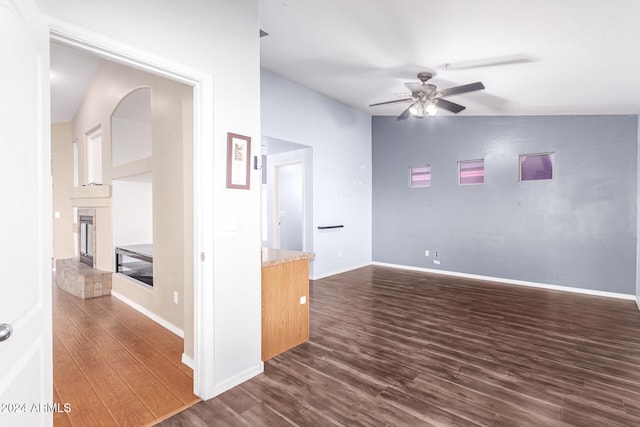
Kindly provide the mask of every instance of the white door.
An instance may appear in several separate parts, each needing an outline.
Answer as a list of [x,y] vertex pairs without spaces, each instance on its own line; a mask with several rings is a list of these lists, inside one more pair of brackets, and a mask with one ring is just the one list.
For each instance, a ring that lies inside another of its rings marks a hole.
[[0,195],[2,199],[0,213],[0,377],[0,426],[35,426],[52,425],[53,396],[52,363],[51,275],[52,238],[50,151],[49,63],[49,38],[47,25],[32,0],[0,0],[0,50],[2,57],[0,68]]
[[275,174],[276,186],[276,210],[277,226],[275,234],[275,246],[281,249],[296,250],[300,251],[304,249],[304,220],[303,163],[292,163],[283,165],[276,166]]

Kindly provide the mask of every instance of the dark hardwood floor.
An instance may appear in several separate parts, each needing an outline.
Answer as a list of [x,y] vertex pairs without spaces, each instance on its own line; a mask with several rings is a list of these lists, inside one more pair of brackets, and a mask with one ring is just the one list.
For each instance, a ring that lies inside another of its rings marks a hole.
[[634,302],[449,277],[381,267],[370,266],[311,283],[311,340],[265,363],[265,373],[209,401],[201,402],[159,424],[163,426],[531,426],[640,426],[640,314]]

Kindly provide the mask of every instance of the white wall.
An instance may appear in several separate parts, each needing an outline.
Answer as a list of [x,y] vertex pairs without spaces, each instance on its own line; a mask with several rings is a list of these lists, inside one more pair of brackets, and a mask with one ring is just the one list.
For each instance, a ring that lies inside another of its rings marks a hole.
[[211,300],[204,302],[215,319],[214,343],[215,363],[212,375],[216,394],[263,369],[260,359],[261,344],[260,227],[260,174],[255,172],[251,174],[251,190],[226,190],[226,132],[233,132],[252,137],[252,154],[260,154],[259,96],[239,96],[239,94],[260,94],[258,0],[191,0],[187,2],[168,0],[112,0],[107,2],[94,0],[35,0],[43,13],[60,21],[74,25],[156,56],[208,74],[213,77],[213,99],[203,100],[213,103],[214,117],[206,118],[205,128],[213,126],[213,141],[205,141],[205,148],[213,147],[213,182],[203,182],[204,188],[212,187],[199,202],[206,206],[213,206],[213,214],[202,227],[215,233],[219,224],[231,221],[238,223],[237,234],[217,235],[211,244],[211,236],[202,236],[205,246],[201,249],[207,253],[201,268],[206,277],[211,277],[211,282],[203,285],[214,290]]
[[74,212],[69,199],[69,188],[73,186],[73,175],[74,171],[73,160],[72,128],[71,122],[52,124],[51,139],[53,196],[53,209],[54,213],[53,226],[53,240],[54,244],[53,253],[54,259],[74,258],[75,231],[74,222]]
[[152,157],[152,140],[151,87],[143,87],[135,90],[122,99],[111,117],[111,133],[112,137],[111,154],[113,167],[119,166]]
[[151,126],[150,122],[143,122],[114,116],[111,121],[112,125],[112,162],[113,166],[118,166],[147,158],[152,156]]
[[[261,71],[261,117],[262,135],[313,147],[313,204],[314,208],[313,247],[316,257],[313,263],[313,278],[319,278],[369,264],[371,260],[371,175],[371,118],[368,114],[354,109],[266,70]],[[344,229],[321,231],[316,227],[343,224]]]
[[153,218],[152,177],[150,172],[126,178],[112,180],[112,213],[113,245],[118,246],[133,244],[153,244]]

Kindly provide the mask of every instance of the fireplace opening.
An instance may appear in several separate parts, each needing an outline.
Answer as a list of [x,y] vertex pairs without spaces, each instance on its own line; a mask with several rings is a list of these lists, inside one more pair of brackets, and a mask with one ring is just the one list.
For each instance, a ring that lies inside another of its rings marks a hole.
[[89,215],[79,215],[80,234],[79,257],[81,262],[86,264],[92,268],[94,265],[94,217]]

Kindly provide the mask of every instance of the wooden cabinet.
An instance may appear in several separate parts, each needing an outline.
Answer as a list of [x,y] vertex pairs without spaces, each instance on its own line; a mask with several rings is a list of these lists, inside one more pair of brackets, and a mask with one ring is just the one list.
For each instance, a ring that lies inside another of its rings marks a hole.
[[274,250],[269,249],[271,257],[266,260],[263,250],[262,284],[262,360],[265,361],[309,339],[309,257],[314,255],[299,252],[285,251],[279,251],[280,258],[274,257]]

